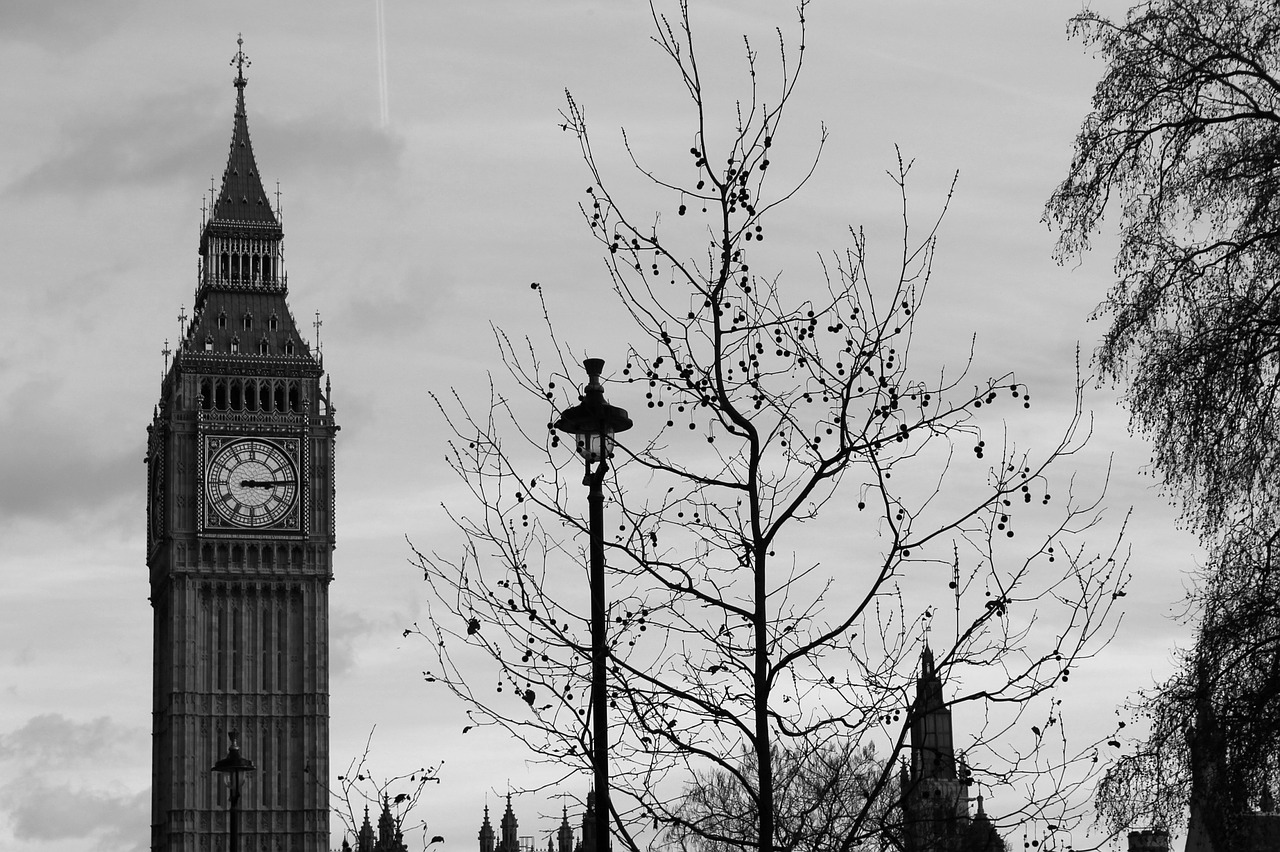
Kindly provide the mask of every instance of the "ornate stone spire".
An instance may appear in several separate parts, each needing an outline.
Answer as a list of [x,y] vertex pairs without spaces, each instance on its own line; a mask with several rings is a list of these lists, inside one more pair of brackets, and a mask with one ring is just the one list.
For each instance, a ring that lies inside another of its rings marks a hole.
[[501,831],[502,837],[499,852],[519,852],[519,845],[517,821],[512,808],[510,792],[506,798],[506,809],[501,821]]
[[379,848],[390,849],[396,838],[396,822],[390,811],[388,796],[384,793],[382,810],[378,822],[378,842]]
[[596,800],[594,788],[587,793],[586,804],[582,820],[581,837],[581,846],[582,852],[595,852],[595,804]]
[[559,827],[557,834],[557,848],[556,852],[573,852],[574,844],[574,837],[573,830],[569,822],[567,815],[567,806],[562,806],[562,822]]
[[488,804],[486,804],[484,810],[484,817],[482,825],[479,832],[479,852],[495,852],[495,834],[490,820]]
[[214,201],[210,221],[268,223],[279,226],[257,169],[247,125],[244,89],[248,85],[243,71],[250,63],[242,49],[243,39],[239,38],[237,42],[239,48],[231,63],[238,69],[233,84],[237,90],[232,142],[220,190]]
[[357,838],[357,848],[359,852],[373,852],[375,841],[375,837],[373,829],[369,819],[368,807],[366,806],[364,810],[364,819]]
[[921,656],[921,669],[917,684],[917,695],[911,711],[913,719],[911,734],[913,780],[924,778],[956,779],[956,769],[951,714],[944,700],[942,683],[937,671],[931,649],[926,645]]

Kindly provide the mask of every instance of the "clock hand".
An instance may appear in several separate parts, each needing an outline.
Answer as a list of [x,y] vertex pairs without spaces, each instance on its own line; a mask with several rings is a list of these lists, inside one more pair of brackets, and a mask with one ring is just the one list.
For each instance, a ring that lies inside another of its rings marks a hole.
[[238,484],[242,487],[261,488],[271,488],[280,485],[291,485],[296,484],[296,480],[289,479],[283,480],[267,480],[263,481],[251,480],[243,480]]

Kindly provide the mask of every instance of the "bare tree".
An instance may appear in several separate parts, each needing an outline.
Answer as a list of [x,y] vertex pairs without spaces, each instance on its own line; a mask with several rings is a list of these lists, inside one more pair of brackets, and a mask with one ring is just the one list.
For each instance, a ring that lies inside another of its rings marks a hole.
[[[779,756],[878,744],[885,761],[829,849],[852,850],[879,831],[873,809],[893,784],[895,762],[909,731],[917,654],[934,609],[903,591],[924,586],[956,604],[955,640],[931,640],[956,705],[980,704],[985,723],[967,746],[968,763],[985,784],[1008,786],[1008,818],[1071,821],[1069,766],[1093,760],[1064,746],[1055,688],[1110,637],[1126,577],[1118,537],[1096,555],[1081,540],[1098,521],[1100,493],[1081,501],[1069,485],[1051,497],[1050,464],[1073,453],[1086,437],[1078,406],[1061,439],[1034,456],[1000,433],[999,408],[1030,406],[1029,390],[1010,375],[974,381],[958,370],[910,371],[915,318],[928,288],[941,213],[917,234],[907,212],[908,161],[890,175],[901,195],[901,237],[891,278],[872,284],[865,234],[854,229],[849,249],[820,259],[811,280],[793,283],[748,265],[786,203],[813,174],[817,158],[800,167],[798,182],[773,189],[783,156],[775,143],[804,62],[805,3],[792,49],[778,32],[778,81],[764,85],[755,49],[747,45],[747,87],[727,128],[714,122],[685,3],[673,20],[654,11],[655,42],[670,61],[689,99],[692,139],[685,166],[650,167],[623,138],[638,175],[666,202],[661,214],[635,214],[602,173],[581,106],[570,96],[563,117],[592,179],[581,213],[602,250],[613,293],[632,321],[616,338],[631,341],[614,388],[644,391],[648,415],[610,457],[587,468],[607,489],[610,620],[608,680],[614,837],[637,850],[646,831],[672,829],[687,841],[708,830],[686,809],[684,784],[711,773],[750,806],[756,824],[744,827],[736,842],[762,852],[799,846],[780,824]],[[475,497],[472,509],[448,508],[464,542],[458,555],[415,551],[434,598],[429,622],[415,626],[438,658],[428,675],[468,702],[471,725],[503,726],[568,777],[590,766],[584,500],[576,486],[582,470],[548,424],[577,399],[578,369],[543,305],[546,345],[495,333],[509,381],[524,394],[510,395],[497,383],[482,408],[454,393],[440,405],[454,433],[448,460]]]
[[[343,825],[345,836],[358,849],[361,830],[367,821],[376,826],[384,809],[393,820],[396,832],[402,837],[421,834],[421,850],[444,840],[435,835],[429,840],[426,820],[412,813],[429,787],[440,783],[441,764],[418,768],[393,776],[379,776],[369,768],[375,727],[370,732],[362,753],[351,758],[345,771],[337,777],[337,790],[330,790],[330,798],[335,801],[334,812]],[[371,808],[374,814],[371,821],[369,816]]]
[[1097,356],[1105,376],[1125,380],[1133,425],[1155,442],[1155,464],[1182,501],[1186,517],[1198,529],[1215,536],[1241,516],[1275,507],[1280,423],[1280,147],[1280,9],[1265,0],[1154,0],[1135,5],[1122,23],[1088,10],[1072,18],[1071,32],[1097,50],[1107,65],[1077,139],[1070,171],[1048,202],[1046,219],[1060,229],[1059,256],[1065,261],[1088,249],[1108,210],[1117,217],[1120,241],[1115,261],[1117,280],[1099,311],[1111,320]]

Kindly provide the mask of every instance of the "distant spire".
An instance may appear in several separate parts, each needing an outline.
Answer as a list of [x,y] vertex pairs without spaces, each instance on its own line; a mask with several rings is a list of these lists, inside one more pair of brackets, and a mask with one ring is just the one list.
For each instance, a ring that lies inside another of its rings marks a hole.
[[595,791],[593,786],[588,792],[586,799],[586,805],[582,819],[581,836],[581,848],[583,852],[595,852],[596,847],[595,834]]
[[494,831],[491,824],[489,813],[489,808],[486,801],[484,809],[484,817],[482,825],[479,832],[479,846],[480,852],[494,852],[495,842],[495,838]]
[[395,820],[390,811],[388,795],[384,792],[383,799],[383,805],[378,824],[378,837],[379,845],[386,849],[394,840],[396,829],[396,825]]
[[557,833],[557,852],[573,852],[574,842],[573,830],[569,822],[567,815],[567,806],[562,806],[562,821]]
[[955,756],[953,742],[951,713],[944,700],[942,683],[930,647],[926,644],[922,651],[920,672],[917,683],[917,694],[911,710],[911,748],[913,781],[926,777],[956,779]]
[[364,809],[364,818],[362,826],[357,837],[357,846],[358,852],[372,852],[375,842],[375,835],[369,819],[368,805]]
[[518,831],[518,823],[513,811],[511,801],[511,795],[508,791],[506,798],[506,809],[501,821],[501,834],[500,849],[504,852],[518,852],[519,848]]

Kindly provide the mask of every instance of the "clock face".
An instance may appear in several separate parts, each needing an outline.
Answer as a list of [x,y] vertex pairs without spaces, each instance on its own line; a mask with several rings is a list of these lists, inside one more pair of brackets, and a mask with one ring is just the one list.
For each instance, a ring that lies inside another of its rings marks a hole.
[[274,442],[258,439],[237,439],[221,444],[208,463],[205,483],[207,499],[224,521],[233,525],[253,528],[269,526],[281,520],[296,504],[298,492],[298,476],[296,467],[287,454]]

